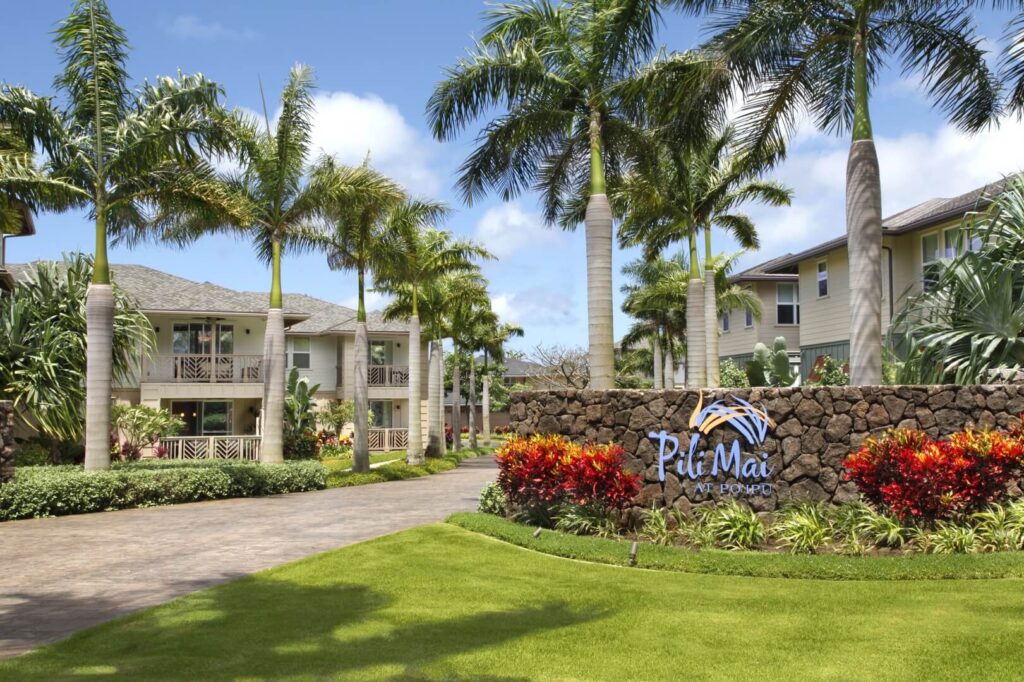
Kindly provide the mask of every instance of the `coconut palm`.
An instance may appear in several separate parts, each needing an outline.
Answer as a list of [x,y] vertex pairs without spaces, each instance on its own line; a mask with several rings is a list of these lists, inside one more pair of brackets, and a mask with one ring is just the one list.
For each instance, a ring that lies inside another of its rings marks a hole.
[[[685,239],[689,248],[690,277],[687,288],[687,381],[690,386],[718,386],[718,301],[711,236],[712,226],[726,231],[744,248],[757,248],[760,242],[751,218],[735,210],[743,204],[752,200],[775,206],[790,204],[791,191],[776,182],[761,180],[760,176],[774,164],[782,152],[780,147],[737,150],[735,132],[731,126],[724,126],[703,145],[686,145],[667,129],[655,129],[647,132],[653,153],[636,165],[613,195],[613,202],[625,215],[618,234],[624,246],[642,245],[649,257]],[[703,231],[705,246],[703,276],[698,251],[699,235]]]
[[[400,207],[392,218],[396,227],[386,233],[374,279],[377,290],[395,294],[400,287],[408,286],[410,299],[409,330],[410,365],[409,394],[409,441],[407,460],[410,464],[422,464],[424,455],[422,443],[419,405],[422,398],[422,371],[420,364],[421,333],[419,311],[419,293],[424,283],[446,274],[472,271],[475,267],[473,259],[492,257],[484,248],[468,240],[455,240],[449,232],[428,227],[436,216],[423,214],[415,206],[423,205],[407,202]],[[437,420],[429,420],[428,425],[428,438],[443,438],[443,434],[432,433]]]
[[448,141],[494,106],[508,110],[485,126],[475,149],[462,166],[458,186],[467,204],[494,189],[506,201],[531,188],[541,192],[546,220],[574,230],[576,215],[565,210],[574,200],[587,197],[586,224],[590,368],[592,388],[612,388],[614,378],[612,312],[612,214],[606,195],[606,181],[621,174],[635,140],[635,107],[630,97],[638,68],[648,61],[655,51],[655,31],[660,19],[658,0],[569,0],[556,4],[545,0],[496,5],[486,13],[487,29],[470,54],[450,68],[430,99],[426,110],[435,138]]
[[870,94],[885,63],[899,61],[905,74],[920,74],[930,96],[956,126],[971,130],[988,125],[999,106],[998,88],[985,61],[985,54],[966,3],[839,0],[732,0],[723,3],[711,28],[719,33],[709,46],[723,55],[747,97],[748,105],[740,120],[741,131],[753,147],[778,146],[805,112],[817,127],[830,133],[852,135],[847,171],[847,227],[850,268],[850,377],[853,384],[881,383],[881,188],[869,108]]
[[0,159],[0,194],[21,196],[23,200],[32,192],[60,194],[65,207],[86,208],[94,221],[96,240],[94,269],[87,299],[86,470],[109,468],[112,376],[112,333],[115,305],[107,256],[108,233],[116,235],[146,226],[149,210],[176,194],[181,201],[203,185],[190,186],[182,172],[208,155],[227,151],[229,141],[220,124],[219,87],[199,74],[162,77],[131,91],[126,67],[128,43],[123,29],[115,23],[103,0],[79,0],[53,33],[64,65],[54,82],[62,107],[23,88],[0,84],[0,126],[41,149],[48,159],[41,170],[7,155]]
[[[489,298],[484,305],[473,306],[468,312],[459,333],[462,349],[468,358],[469,371],[467,404],[468,408],[468,422],[469,446],[474,449],[478,447],[476,419],[475,413],[477,400],[476,389],[476,352],[481,349],[485,338],[498,325],[498,317],[491,308]],[[455,369],[459,370],[461,363],[461,355],[455,354]],[[461,405],[454,404],[452,409],[461,412]],[[453,376],[453,386],[456,380]]]

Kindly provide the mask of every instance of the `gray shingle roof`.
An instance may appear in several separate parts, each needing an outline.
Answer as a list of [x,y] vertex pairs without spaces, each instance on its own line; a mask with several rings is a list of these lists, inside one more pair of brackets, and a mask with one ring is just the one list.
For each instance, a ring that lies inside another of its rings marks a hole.
[[[269,299],[268,292],[242,292],[206,282],[197,282],[145,266],[130,264],[111,264],[112,280],[137,300],[141,309],[146,312],[176,312],[265,315]],[[315,334],[354,332],[356,310],[304,294],[286,294],[282,298],[286,318],[292,322],[289,332]],[[400,333],[407,331],[406,323],[400,322],[384,322],[379,313],[372,312],[368,314],[367,327],[369,332]],[[29,266],[22,264],[12,264],[7,266],[16,279],[24,276]]]

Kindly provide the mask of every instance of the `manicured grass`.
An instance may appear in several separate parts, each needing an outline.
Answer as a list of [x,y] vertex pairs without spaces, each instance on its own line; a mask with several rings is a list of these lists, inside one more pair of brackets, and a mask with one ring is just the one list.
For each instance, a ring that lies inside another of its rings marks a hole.
[[[348,462],[343,466],[332,466],[329,460],[324,463],[328,470],[327,481],[327,488],[352,486],[421,477],[454,469],[464,459],[492,454],[490,449],[479,448],[475,450],[464,449],[458,453],[450,452],[442,458],[428,458],[423,465],[411,466],[401,460],[375,468],[365,474],[345,470],[351,467],[351,460],[336,460],[340,462]],[[395,459],[393,452],[380,462]],[[373,455],[370,462],[373,463]]]
[[[1024,578],[1024,552],[1007,552],[965,555],[843,556],[831,554],[801,555],[761,552],[736,552],[713,549],[698,551],[683,548],[640,543],[636,567],[668,571],[723,575],[830,580],[919,580]],[[628,565],[631,541],[577,536],[544,529],[538,538],[532,537],[535,529],[491,514],[461,513],[450,516],[448,522],[516,545],[556,556],[622,566]]]
[[1020,643],[1024,637],[1024,580],[833,582],[687,574],[581,563],[529,551],[447,524],[426,526],[318,556],[215,588],[82,632],[65,641],[0,664],[0,680],[132,679],[137,680],[382,680],[784,680],[1008,680],[1020,676]]

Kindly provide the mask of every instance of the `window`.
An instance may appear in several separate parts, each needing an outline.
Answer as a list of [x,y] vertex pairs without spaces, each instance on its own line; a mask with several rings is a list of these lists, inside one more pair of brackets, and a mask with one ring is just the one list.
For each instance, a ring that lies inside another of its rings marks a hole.
[[777,325],[794,325],[799,324],[800,320],[799,301],[798,289],[796,283],[777,283]]
[[369,352],[370,365],[389,365],[393,364],[393,342],[389,341],[370,341]]
[[369,408],[372,414],[372,428],[391,428],[393,423],[392,418],[392,401],[369,401]]
[[172,413],[184,421],[185,425],[181,435],[185,436],[232,435],[233,411],[232,403],[228,401],[172,401],[170,407]]
[[723,332],[728,332],[730,329],[730,312],[725,312],[721,318],[721,327]]
[[310,339],[307,337],[293,337],[288,339],[288,352],[289,366],[294,368],[303,369],[310,369]]
[[817,294],[819,298],[827,297],[829,293],[829,280],[827,259],[817,262]]
[[922,248],[922,271],[923,285],[925,290],[930,289],[937,281],[941,270],[939,236],[938,232],[922,236],[921,240]]
[[193,323],[174,323],[172,334],[172,353],[177,354],[194,354],[209,355],[213,349],[217,354],[233,354],[233,325],[217,324],[195,322]]
[[745,312],[745,318],[744,323],[746,328],[750,328],[753,327],[754,321],[754,314],[752,310],[748,309]]
[[944,253],[945,259],[953,259],[963,251],[962,234],[959,228],[950,228],[943,231]]

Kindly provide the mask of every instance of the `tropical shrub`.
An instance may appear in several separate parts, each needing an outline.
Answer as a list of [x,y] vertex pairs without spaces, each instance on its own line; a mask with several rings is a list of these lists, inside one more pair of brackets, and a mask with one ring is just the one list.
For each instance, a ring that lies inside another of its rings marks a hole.
[[290,372],[287,382],[285,404],[285,414],[286,446],[288,435],[303,434],[314,429],[317,416],[314,397],[320,386],[319,384],[310,385],[308,377],[300,377],[298,369],[293,367]]
[[750,383],[747,375],[731,358],[721,361],[719,370],[720,380],[720,386],[729,388],[750,388]]
[[478,508],[479,512],[503,516],[507,515],[507,502],[504,494],[497,482],[490,482],[481,491],[479,495]]
[[823,505],[808,503],[795,503],[782,508],[777,514],[777,518],[771,528],[771,534],[782,546],[787,548],[793,553],[814,553],[825,547],[834,539],[835,529],[828,511]]
[[278,465],[265,465],[252,462],[206,460],[199,462],[150,462],[121,464],[108,471],[88,472],[75,466],[27,467],[18,471],[16,480],[0,485],[0,520],[53,516],[226,498],[255,496],[320,489],[326,486],[326,471],[317,462],[290,462]]
[[817,359],[808,379],[807,385],[812,386],[841,386],[849,384],[848,365],[846,365],[828,355],[824,355]]
[[[129,461],[140,459],[143,447],[156,445],[162,437],[172,437],[184,429],[184,422],[178,417],[167,410],[143,405],[132,405],[118,404],[113,407],[112,420],[114,431],[112,439],[116,445],[112,454],[118,459]],[[161,455],[159,449],[156,454]]]
[[315,417],[317,422],[326,429],[332,432],[335,437],[340,437],[342,429],[348,424],[353,422],[354,414],[354,402],[349,400],[331,400],[322,408],[316,412]]
[[591,535],[599,537],[616,537],[619,532],[619,526],[608,509],[600,505],[586,505],[564,504],[556,511],[555,524],[555,529],[560,531],[578,535]]
[[918,431],[894,428],[881,437],[868,439],[859,451],[850,455],[844,463],[847,478],[855,482],[862,495],[869,501],[904,521],[910,519],[927,521],[957,517],[976,512],[1005,496],[1008,482],[1019,475],[1024,461],[1024,439],[1014,434],[969,430],[954,434],[943,440],[935,440]]
[[666,545],[672,544],[675,538],[680,535],[677,531],[678,525],[675,529],[669,524],[669,519],[661,509],[654,506],[650,509],[643,511],[642,524],[638,534],[640,538],[653,544]]
[[532,521],[550,523],[557,509],[564,503],[580,505],[598,505],[608,509],[625,507],[639,491],[639,478],[622,467],[622,449],[616,445],[599,446],[593,445],[582,446],[571,442],[560,436],[534,436],[529,439],[518,437],[507,440],[497,452],[499,470],[498,481],[514,510],[522,513]]
[[934,531],[927,533],[927,551],[938,554],[957,554],[974,553],[981,550],[976,528],[972,526],[938,521]]
[[291,460],[313,459],[318,457],[320,449],[320,442],[316,433],[311,429],[308,428],[301,431],[293,431],[286,429],[284,436],[283,451],[284,459]]
[[740,504],[733,499],[724,504],[702,508],[697,512],[697,517],[717,546],[733,550],[751,549],[765,542],[767,534],[765,525],[755,512],[750,508]]
[[38,441],[24,441],[16,444],[15,451],[15,466],[20,467],[46,465],[51,463],[50,451]]

